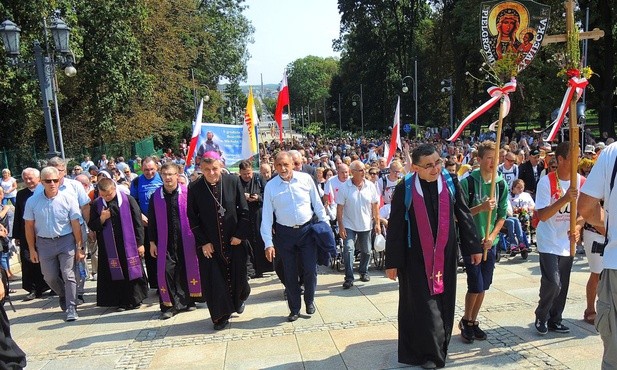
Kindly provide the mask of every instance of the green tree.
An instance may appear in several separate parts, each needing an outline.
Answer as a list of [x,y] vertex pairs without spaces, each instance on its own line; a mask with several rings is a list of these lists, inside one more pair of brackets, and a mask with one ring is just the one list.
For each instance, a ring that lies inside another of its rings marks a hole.
[[324,58],[313,56],[309,56],[296,60],[289,64],[287,68],[288,78],[288,83],[290,94],[290,99],[293,109],[310,106],[312,111],[317,105],[317,110],[322,109],[324,104],[329,97],[329,89],[332,78],[338,71],[338,61],[332,57]]

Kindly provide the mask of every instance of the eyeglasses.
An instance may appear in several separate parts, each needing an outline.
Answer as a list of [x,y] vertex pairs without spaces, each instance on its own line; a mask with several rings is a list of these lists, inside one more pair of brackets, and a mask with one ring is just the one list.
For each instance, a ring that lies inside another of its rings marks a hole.
[[550,169],[557,169],[557,166],[550,166]]
[[429,163],[425,165],[419,165],[417,166],[426,170],[436,168],[438,168],[442,166],[444,162],[443,159],[438,159],[437,161],[433,163]]
[[354,169],[353,171],[357,172],[361,172],[364,173],[365,171],[365,169]]
[[59,183],[59,179],[46,179],[42,180],[42,181],[47,184],[51,184],[52,182],[55,183]]
[[504,159],[509,162],[514,162],[515,160],[516,159],[506,158]]

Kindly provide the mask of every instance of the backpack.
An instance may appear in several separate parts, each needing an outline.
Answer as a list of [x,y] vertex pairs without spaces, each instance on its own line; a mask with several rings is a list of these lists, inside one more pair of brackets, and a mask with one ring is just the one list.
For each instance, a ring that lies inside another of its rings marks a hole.
[[[404,176],[405,194],[404,202],[405,206],[405,219],[407,223],[407,230],[408,248],[411,248],[411,231],[410,220],[408,211],[412,203],[412,189],[413,184],[412,182],[413,174],[409,173]],[[446,170],[442,169],[441,175],[445,178],[447,187],[452,201],[454,201],[456,192],[456,188],[452,179],[452,175]]]
[[[469,208],[471,208],[475,197],[475,184],[476,180],[473,177],[469,176],[471,180],[468,180],[468,198],[467,204]],[[497,196],[496,200],[497,204],[499,202],[499,198],[505,189],[506,183],[505,179],[502,178],[501,181],[497,181]]]

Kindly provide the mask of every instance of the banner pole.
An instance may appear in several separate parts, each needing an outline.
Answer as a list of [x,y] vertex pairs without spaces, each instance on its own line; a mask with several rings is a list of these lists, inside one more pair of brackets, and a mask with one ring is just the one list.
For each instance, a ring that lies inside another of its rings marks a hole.
[[[494,153],[493,165],[493,169],[491,175],[491,182],[490,199],[495,199],[495,189],[496,187],[495,180],[497,176],[498,165],[499,155],[503,121],[504,115],[504,102],[505,100],[503,96],[500,101],[499,117],[496,135],[496,143]],[[492,232],[494,225],[491,221],[492,215],[492,209],[489,209],[487,219],[487,223],[486,227],[485,238]],[[487,261],[488,249],[483,249],[483,261]]]

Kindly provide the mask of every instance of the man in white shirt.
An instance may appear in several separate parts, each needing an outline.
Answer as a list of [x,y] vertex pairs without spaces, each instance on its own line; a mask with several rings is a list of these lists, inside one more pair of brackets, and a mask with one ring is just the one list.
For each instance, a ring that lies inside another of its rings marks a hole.
[[574,189],[570,189],[570,169],[569,142],[563,142],[556,148],[557,170],[540,179],[537,186],[536,197],[536,209],[540,221],[536,233],[541,274],[540,297],[535,313],[535,327],[540,335],[546,335],[549,330],[559,333],[569,333],[569,328],[562,324],[562,314],[565,307],[573,259],[570,253],[570,240],[579,241],[579,234],[584,222],[581,217],[577,222],[577,226],[574,234],[569,234],[571,211],[569,202],[578,196],[578,189],[583,179],[579,174],[575,180],[579,184]]
[[84,161],[82,161],[80,165],[84,172],[88,172],[89,168],[92,166],[94,166],[94,162],[91,160],[90,156],[86,156],[84,157]]
[[359,160],[351,163],[352,176],[344,185],[339,192],[337,199],[337,221],[339,229],[339,234],[344,240],[344,246],[345,280],[342,288],[348,289],[354,284],[353,265],[356,245],[360,252],[360,261],[359,272],[361,281],[366,282],[370,280],[368,269],[371,247],[370,243],[372,223],[376,234],[381,234],[381,229],[379,219],[379,196],[373,183],[365,179],[364,172],[364,165]]
[[[294,171],[294,164],[291,154],[287,152],[278,152],[275,161],[275,166],[278,176],[271,179],[265,187],[260,231],[264,241],[266,258],[272,262],[277,252],[282,260],[285,278],[285,285],[288,303],[291,312],[288,316],[288,321],[292,322],[298,319],[301,306],[301,288],[298,279],[298,263],[303,265],[304,298],[306,307],[306,313],[310,315],[315,313],[314,299],[317,277],[317,248],[312,239],[311,224],[314,214],[319,221],[327,222],[327,216],[323,205],[312,177],[304,172]],[[275,231],[274,237],[272,231],[273,227]]]
[[[607,237],[604,241],[603,254],[603,268],[598,288],[598,299],[596,305],[596,316],[595,323],[604,345],[602,369],[612,369],[617,368],[617,332],[611,329],[617,325],[617,314],[613,308],[617,303],[615,291],[617,290],[617,238],[614,234],[617,230],[617,193],[614,188],[617,168],[617,144],[612,144],[603,149],[589,175],[588,179],[582,188],[578,204],[580,215],[590,224],[595,227],[603,227],[608,222]],[[602,250],[602,244],[596,244],[595,252],[599,254],[598,245]],[[603,199],[604,207],[599,206]],[[606,217],[605,208],[608,213]]]
[[378,193],[383,199],[383,203],[387,204],[391,203],[392,198],[392,194],[395,188],[399,181],[403,168],[403,166],[399,160],[393,160],[389,168],[389,173],[380,178],[377,182],[378,189]]
[[324,187],[324,191],[323,202],[326,207],[326,211],[332,220],[336,219],[337,200],[337,196],[340,190],[348,179],[349,177],[349,168],[346,164],[342,163],[337,167],[337,175],[330,178],[326,183]]

